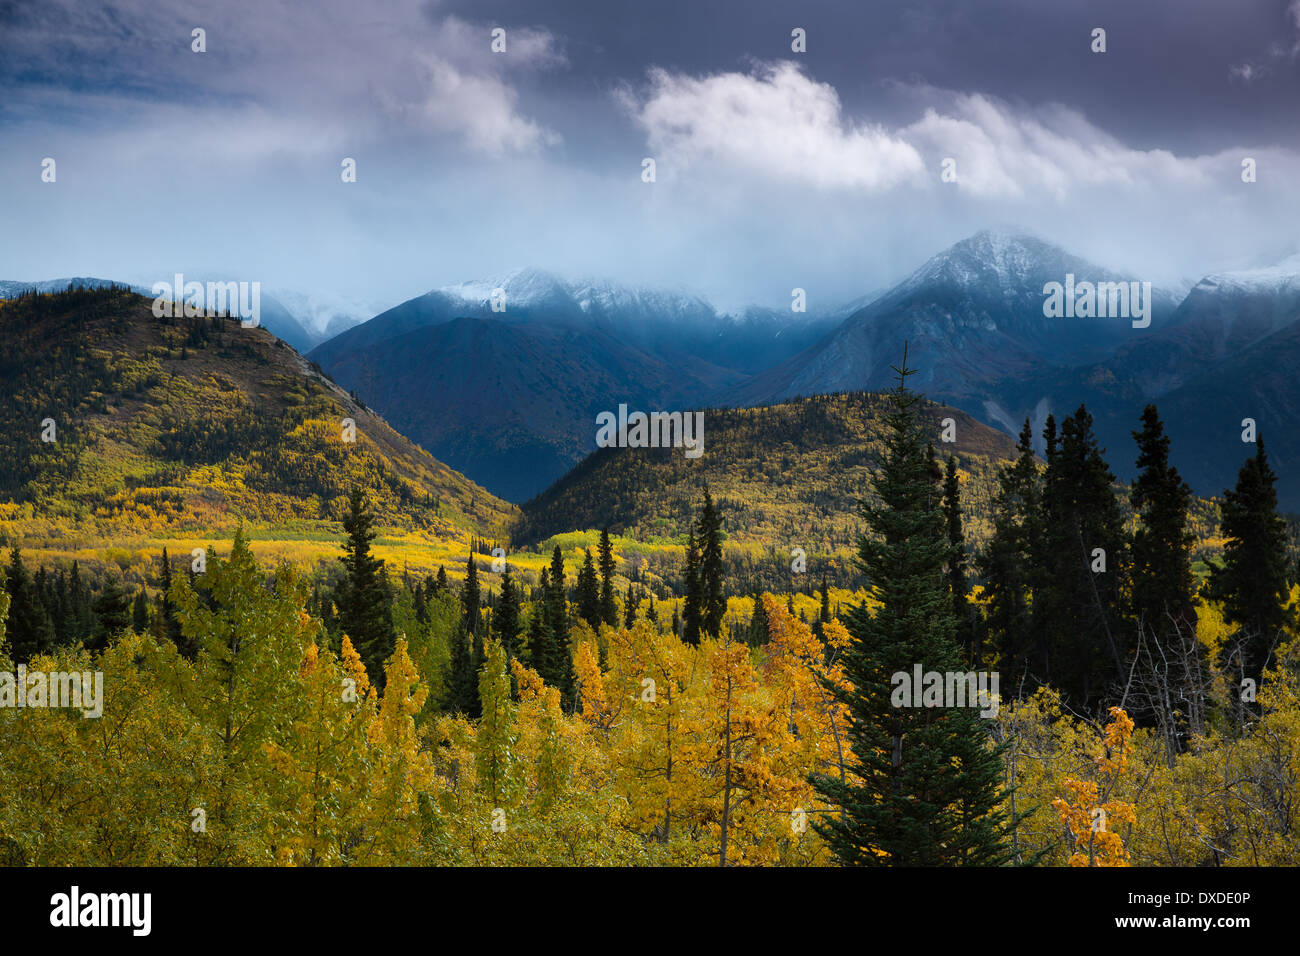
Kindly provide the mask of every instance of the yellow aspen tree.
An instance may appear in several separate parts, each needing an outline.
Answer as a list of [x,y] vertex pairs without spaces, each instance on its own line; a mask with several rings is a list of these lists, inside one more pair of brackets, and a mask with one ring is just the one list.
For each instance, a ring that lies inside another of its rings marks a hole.
[[[690,765],[697,790],[697,802],[711,832],[716,835],[719,866],[735,861],[728,853],[734,849],[733,820],[735,814],[762,813],[770,809],[765,798],[773,783],[765,746],[778,731],[783,719],[762,693],[746,644],[731,640],[725,627],[721,639],[702,643],[708,678],[705,693],[695,706],[689,726],[689,741],[683,748],[683,755]],[[734,857],[743,857],[743,847],[736,847]]]
[[[366,728],[374,718],[374,699],[365,685],[359,694],[355,677],[345,677],[343,666],[327,647],[322,653],[318,642],[308,646],[299,670],[304,705],[284,739],[267,744],[272,767],[289,782],[283,813],[280,862],[297,865],[334,865],[347,862],[351,851],[362,842],[360,811],[365,803],[369,765]],[[345,651],[356,654],[345,636]]]
[[1052,801],[1061,822],[1067,827],[1076,849],[1067,862],[1074,867],[1120,867],[1129,865],[1129,856],[1119,835],[1111,828],[1117,824],[1136,824],[1133,804],[1109,799],[1127,766],[1134,723],[1122,709],[1112,706],[1109,711],[1112,720],[1105,726],[1102,739],[1094,756],[1097,780],[1065,779],[1066,796]]
[[475,730],[476,769],[479,787],[495,809],[512,804],[516,789],[516,708],[510,697],[510,679],[506,672],[506,652],[498,640],[489,640],[485,645],[485,659],[479,675],[479,691],[482,713]]
[[411,848],[419,846],[423,827],[420,796],[431,792],[434,780],[434,768],[429,754],[420,748],[415,719],[425,703],[427,692],[408,653],[405,640],[399,637],[395,650],[385,666],[385,686],[377,717],[366,729],[372,760],[366,837],[357,852],[356,861],[368,865],[391,865],[406,861]]
[[[266,747],[298,706],[297,670],[307,646],[314,640],[314,626],[302,611],[307,597],[292,566],[282,563],[276,570],[272,588],[254,559],[241,528],[236,534],[228,560],[222,561],[213,551],[208,554],[207,570],[191,586],[184,574],[174,578],[172,589],[184,635],[198,648],[191,685],[182,689],[188,706],[208,737],[212,756],[198,769],[198,806],[206,810],[206,838],[193,840],[198,864],[255,865],[273,862],[271,814],[285,780],[271,768]],[[195,589],[206,592],[207,600],[201,600]]]
[[605,692],[603,676],[599,665],[597,648],[593,639],[579,644],[574,660],[575,676],[578,686],[578,694],[581,716],[590,724],[607,729],[612,718]]
[[604,678],[611,728],[618,731],[608,742],[616,766],[614,784],[647,829],[664,845],[670,843],[683,796],[679,752],[684,738],[683,717],[686,689],[693,677],[700,651],[643,619],[636,621],[632,628],[610,632],[607,657],[609,667]]
[[826,773],[845,779],[845,769],[856,761],[847,743],[849,710],[832,696],[827,685],[842,687],[847,683],[838,659],[850,636],[837,619],[823,624],[824,644],[813,634],[808,624],[790,614],[786,606],[767,595],[762,596],[770,632],[762,675],[778,713],[786,715],[786,736],[774,742],[773,767],[786,788],[786,807],[773,807],[772,814],[783,822],[778,831],[786,848],[777,855],[780,863],[829,862],[824,844],[807,824],[812,815],[830,810],[808,779],[813,773]]

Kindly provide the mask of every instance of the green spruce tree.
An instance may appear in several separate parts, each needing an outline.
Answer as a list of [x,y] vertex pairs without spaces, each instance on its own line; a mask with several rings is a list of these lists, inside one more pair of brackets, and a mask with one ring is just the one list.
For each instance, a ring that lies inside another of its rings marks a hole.
[[603,528],[601,534],[598,551],[599,557],[598,561],[600,577],[600,609],[603,622],[616,627],[618,623],[618,616],[613,584],[613,580],[616,564],[608,528]]
[[699,646],[703,625],[703,600],[700,570],[700,555],[693,527],[688,532],[688,540],[685,557],[684,584],[685,590],[681,637],[685,643]]
[[34,654],[47,652],[53,648],[56,637],[53,622],[42,602],[37,588],[33,579],[23,563],[19,549],[15,546],[11,550],[10,561],[5,574],[5,589],[10,599],[10,604],[7,630],[9,647],[15,663],[26,663]]
[[1239,665],[1241,676],[1260,681],[1262,670],[1271,663],[1272,654],[1289,621],[1286,609],[1287,593],[1286,526],[1277,512],[1276,477],[1269,464],[1262,437],[1257,440],[1256,454],[1241,468],[1235,489],[1225,491],[1222,509],[1222,532],[1226,540],[1221,566],[1212,566],[1208,594],[1223,604],[1225,619],[1237,628],[1235,639],[1225,651]]
[[589,549],[584,550],[585,559],[578,575],[576,594],[579,617],[597,631],[604,619],[601,602],[600,584],[595,564]]
[[496,635],[510,659],[519,657],[520,607],[519,594],[508,567],[506,567],[501,577],[501,594],[497,610],[493,620]]
[[477,570],[472,551],[466,564],[466,576],[461,595],[462,610],[468,634],[477,636],[479,629],[480,606],[481,594],[477,574]]
[[847,770],[844,778],[816,774],[811,781],[837,811],[815,824],[841,864],[914,866],[999,865],[1011,858],[1005,841],[1001,757],[974,707],[924,707],[896,706],[894,675],[925,671],[959,671],[961,662],[946,575],[949,549],[937,483],[931,469],[919,398],[907,386],[906,351],[897,386],[890,393],[885,454],[872,479],[879,504],[863,506],[869,533],[861,538],[858,559],[880,608],[871,614],[864,605],[852,610],[847,624],[851,639],[843,660],[850,686],[846,691],[828,682],[828,688],[850,711],[849,743],[860,763]]
[[342,523],[347,536],[343,544],[344,554],[342,561],[345,574],[334,595],[340,630],[348,635],[366,667],[372,683],[382,689],[385,679],[384,664],[396,648],[396,633],[392,618],[392,596],[387,587],[383,561],[375,558],[370,551],[370,544],[376,534],[373,528],[374,516],[366,507],[359,487],[351,493],[348,512]]
[[722,624],[726,611],[726,599],[724,594],[721,519],[715,508],[707,483],[704,488],[704,500],[697,526],[697,538],[699,550],[699,562],[700,626],[702,633],[716,639],[721,635]]

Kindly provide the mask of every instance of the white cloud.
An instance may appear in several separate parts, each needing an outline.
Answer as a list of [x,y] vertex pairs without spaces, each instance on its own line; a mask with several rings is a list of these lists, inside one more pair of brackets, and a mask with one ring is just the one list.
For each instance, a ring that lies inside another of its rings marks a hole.
[[624,91],[620,97],[643,129],[660,170],[711,170],[724,174],[739,172],[778,182],[873,193],[903,186],[930,188],[938,184],[942,160],[956,160],[957,191],[984,198],[1042,195],[1060,198],[1076,186],[1204,184],[1218,157],[1181,158],[1166,150],[1137,150],[1127,147],[1074,111],[1056,105],[1029,112],[987,96],[920,88],[932,104],[914,123],[894,130],[846,115],[834,87],[813,80],[792,62],[760,65],[752,74],[732,72],[697,78],[654,69],[643,99]]
[[419,110],[435,131],[462,134],[469,147],[495,156],[508,151],[527,151],[558,142],[559,136],[519,114],[516,107],[517,91],[496,76],[465,72],[447,60],[434,56],[423,57],[428,79],[427,96]]
[[440,53],[462,65],[479,64],[486,68],[513,69],[517,68],[542,70],[558,68],[567,65],[567,59],[558,46],[557,38],[546,29],[527,27],[520,28],[501,26],[505,31],[506,48],[504,53],[493,53],[485,57],[488,50],[491,32],[498,24],[473,24],[453,15],[445,18],[438,27],[436,45]]
[[650,74],[650,94],[642,104],[624,93],[624,100],[646,132],[651,152],[679,167],[701,164],[718,164],[748,170],[770,178],[800,182],[820,187],[887,188],[921,175],[922,161],[916,150],[872,125],[846,123],[835,88],[812,81],[791,63],[763,66],[756,75],[725,73],[698,79],[657,70]]
[[979,197],[992,198],[1044,194],[1060,199],[1074,187],[1104,185],[1173,184],[1202,184],[1207,181],[1206,160],[1180,158],[1165,150],[1135,150],[1125,146],[1074,111],[1057,106],[1029,115],[1015,112],[1009,105],[980,94],[953,94],[945,112],[929,108],[921,119],[900,133],[931,159],[930,165],[936,169],[940,156],[956,159],[959,189]]

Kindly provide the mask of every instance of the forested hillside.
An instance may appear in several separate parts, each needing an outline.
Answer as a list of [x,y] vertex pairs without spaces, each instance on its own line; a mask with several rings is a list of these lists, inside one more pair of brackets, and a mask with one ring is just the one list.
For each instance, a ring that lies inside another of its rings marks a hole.
[[[856,392],[804,398],[776,405],[705,411],[705,454],[688,460],[679,449],[607,448],[595,452],[544,493],[525,503],[514,541],[528,545],[568,530],[605,528],[646,542],[662,539],[682,541],[691,509],[706,482],[725,520],[729,552],[789,564],[791,548],[799,547],[809,554],[840,555],[839,566],[844,569],[862,531],[860,501],[871,496],[870,474],[884,448],[886,397],[880,393]],[[967,537],[973,551],[982,551],[992,534],[998,467],[1016,456],[1015,441],[959,410],[929,403],[922,413],[939,458],[956,457]],[[1218,511],[1211,502],[1195,499],[1191,524],[1199,542],[1196,557],[1200,560],[1211,552]],[[953,418],[955,443],[942,441],[943,419]],[[1136,446],[1108,450],[1107,457],[1136,456]]]
[[[859,503],[869,487],[868,476],[882,449],[884,397],[872,392],[816,396],[765,407],[705,410],[705,452],[697,459],[686,458],[681,449],[607,448],[595,452],[545,492],[526,503],[515,538],[522,543],[534,542],[568,529],[604,527],[642,539],[684,535],[689,510],[707,481],[726,521],[731,542],[822,551],[852,549],[861,530]],[[959,456],[975,535],[986,536],[997,462],[1014,456],[1014,441],[959,411],[934,404],[926,410],[937,451]],[[941,442],[942,418],[954,418],[956,443]]]
[[24,296],[0,304],[0,517],[0,534],[55,537],[71,529],[122,536],[186,530],[232,531],[238,521],[337,521],[349,491],[360,487],[387,524],[443,532],[503,529],[515,510],[425,453],[311,367],[303,358],[264,329],[242,327],[238,320],[218,316],[154,318],[149,299],[112,288]]

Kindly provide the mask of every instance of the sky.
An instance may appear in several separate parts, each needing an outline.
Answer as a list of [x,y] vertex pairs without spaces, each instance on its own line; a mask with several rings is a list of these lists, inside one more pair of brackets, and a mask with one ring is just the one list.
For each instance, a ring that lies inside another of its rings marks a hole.
[[[1300,247],[1300,0],[1024,0],[844,2],[529,0],[322,0],[296,5],[271,0],[173,1],[0,0],[0,280],[86,275],[150,284],[184,271],[388,306],[431,289],[533,265],[571,278],[598,277],[702,293],[724,308],[789,304],[792,288],[805,288],[811,313],[896,282],[939,250],[986,226],[1028,232],[1137,279],[1174,284],[1217,271],[1274,264]],[[343,159],[356,160],[356,182],[342,182]],[[1255,160],[1256,182],[1242,182],[1244,159]],[[44,159],[55,160],[55,182],[42,181]],[[194,52],[193,30],[204,30],[205,52]],[[1105,52],[1093,52],[1095,30],[1105,30]],[[492,50],[495,29],[504,30],[504,53]],[[805,50],[792,50],[794,30],[804,30]],[[654,182],[644,181],[645,159],[654,159]]]

